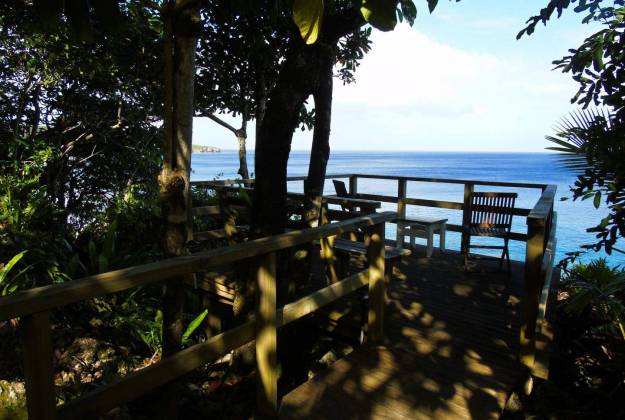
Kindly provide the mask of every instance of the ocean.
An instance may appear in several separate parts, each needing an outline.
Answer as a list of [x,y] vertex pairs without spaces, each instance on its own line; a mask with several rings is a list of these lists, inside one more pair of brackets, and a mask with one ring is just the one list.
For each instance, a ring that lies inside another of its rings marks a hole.
[[[556,184],[558,189],[555,209],[558,213],[557,230],[557,260],[564,258],[567,252],[578,251],[581,244],[594,243],[594,234],[587,233],[586,229],[597,224],[606,213],[606,208],[595,209],[591,201],[561,201],[559,197],[570,196],[569,187],[575,180],[575,174],[563,166],[557,155],[545,153],[487,153],[465,152],[376,152],[333,151],[330,156],[327,174],[348,173],[499,181]],[[192,158],[192,180],[228,179],[237,177],[238,161],[238,151],[223,151],[218,153],[194,154]],[[463,186],[454,184],[408,182],[407,197],[440,200],[463,201]],[[364,193],[393,195],[397,193],[397,182],[388,180],[358,179],[358,191]],[[407,206],[407,215],[443,216],[449,219],[449,223],[461,224],[461,211],[415,206]],[[518,191],[517,207],[531,208],[536,202],[540,194],[540,190],[476,187],[476,191]],[[288,176],[306,175],[308,170],[309,152],[301,151],[292,151],[289,159]],[[612,265],[625,265],[625,255],[616,253],[610,255],[592,252],[581,259],[587,261],[592,258],[607,257]],[[525,254],[525,243],[511,240],[510,247],[511,259],[523,261]],[[459,250],[460,242],[460,233],[447,232],[447,248]],[[514,217],[513,231],[526,232],[527,228],[524,217]],[[289,182],[289,190],[299,192],[303,189],[302,182]],[[395,238],[395,225],[387,225],[387,238]],[[248,154],[249,170],[253,173],[254,152]],[[331,181],[327,181],[325,189],[326,194],[335,193]],[[472,242],[489,243],[489,238],[473,238]],[[394,204],[384,203],[382,209],[395,210]]]

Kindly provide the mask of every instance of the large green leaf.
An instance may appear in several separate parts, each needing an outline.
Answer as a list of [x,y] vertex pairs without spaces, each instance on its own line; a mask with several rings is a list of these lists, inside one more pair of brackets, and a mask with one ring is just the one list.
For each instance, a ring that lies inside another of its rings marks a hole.
[[207,309],[202,312],[193,320],[191,322],[188,326],[183,334],[182,339],[183,344],[187,344],[189,341],[191,336],[194,332],[202,323],[209,313]]
[[398,0],[363,0],[360,10],[364,19],[374,27],[382,31],[390,31],[394,29],[397,23],[397,8]]
[[293,4],[293,18],[295,23],[298,27],[301,35],[306,44],[314,44],[318,38],[321,28],[324,6],[323,0],[295,0]]
[[0,268],[0,285],[4,282],[12,268],[19,262],[26,252],[27,251],[22,251],[11,258],[7,264],[1,267]]

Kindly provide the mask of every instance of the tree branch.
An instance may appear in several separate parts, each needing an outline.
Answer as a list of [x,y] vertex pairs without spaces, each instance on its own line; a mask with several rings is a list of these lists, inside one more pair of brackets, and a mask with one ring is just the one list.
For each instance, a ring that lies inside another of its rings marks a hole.
[[232,132],[236,135],[237,135],[239,130],[238,130],[234,127],[213,114],[207,114],[203,116],[205,116],[209,118],[220,125],[226,128]]

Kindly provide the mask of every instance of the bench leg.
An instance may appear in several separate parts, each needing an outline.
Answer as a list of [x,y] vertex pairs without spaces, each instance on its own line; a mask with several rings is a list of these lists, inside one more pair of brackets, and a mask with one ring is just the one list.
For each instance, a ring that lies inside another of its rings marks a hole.
[[428,226],[426,230],[427,241],[426,256],[428,258],[430,258],[432,254],[433,250],[433,234],[434,234],[432,226]]

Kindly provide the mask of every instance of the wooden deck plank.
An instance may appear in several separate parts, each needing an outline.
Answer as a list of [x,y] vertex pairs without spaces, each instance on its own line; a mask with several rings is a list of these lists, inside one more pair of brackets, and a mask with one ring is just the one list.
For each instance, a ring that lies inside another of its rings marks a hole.
[[389,295],[390,299],[385,331],[386,339],[385,346],[363,346],[282,398],[281,418],[349,419],[384,418],[436,419],[454,418],[483,419],[498,418],[510,393],[523,376],[525,369],[516,359],[521,314],[520,299],[523,265],[514,263],[512,277],[497,269],[497,263],[482,260],[475,263],[475,270],[467,273],[462,269],[462,260],[457,253],[452,252],[430,259],[412,257],[404,259],[396,269]]

